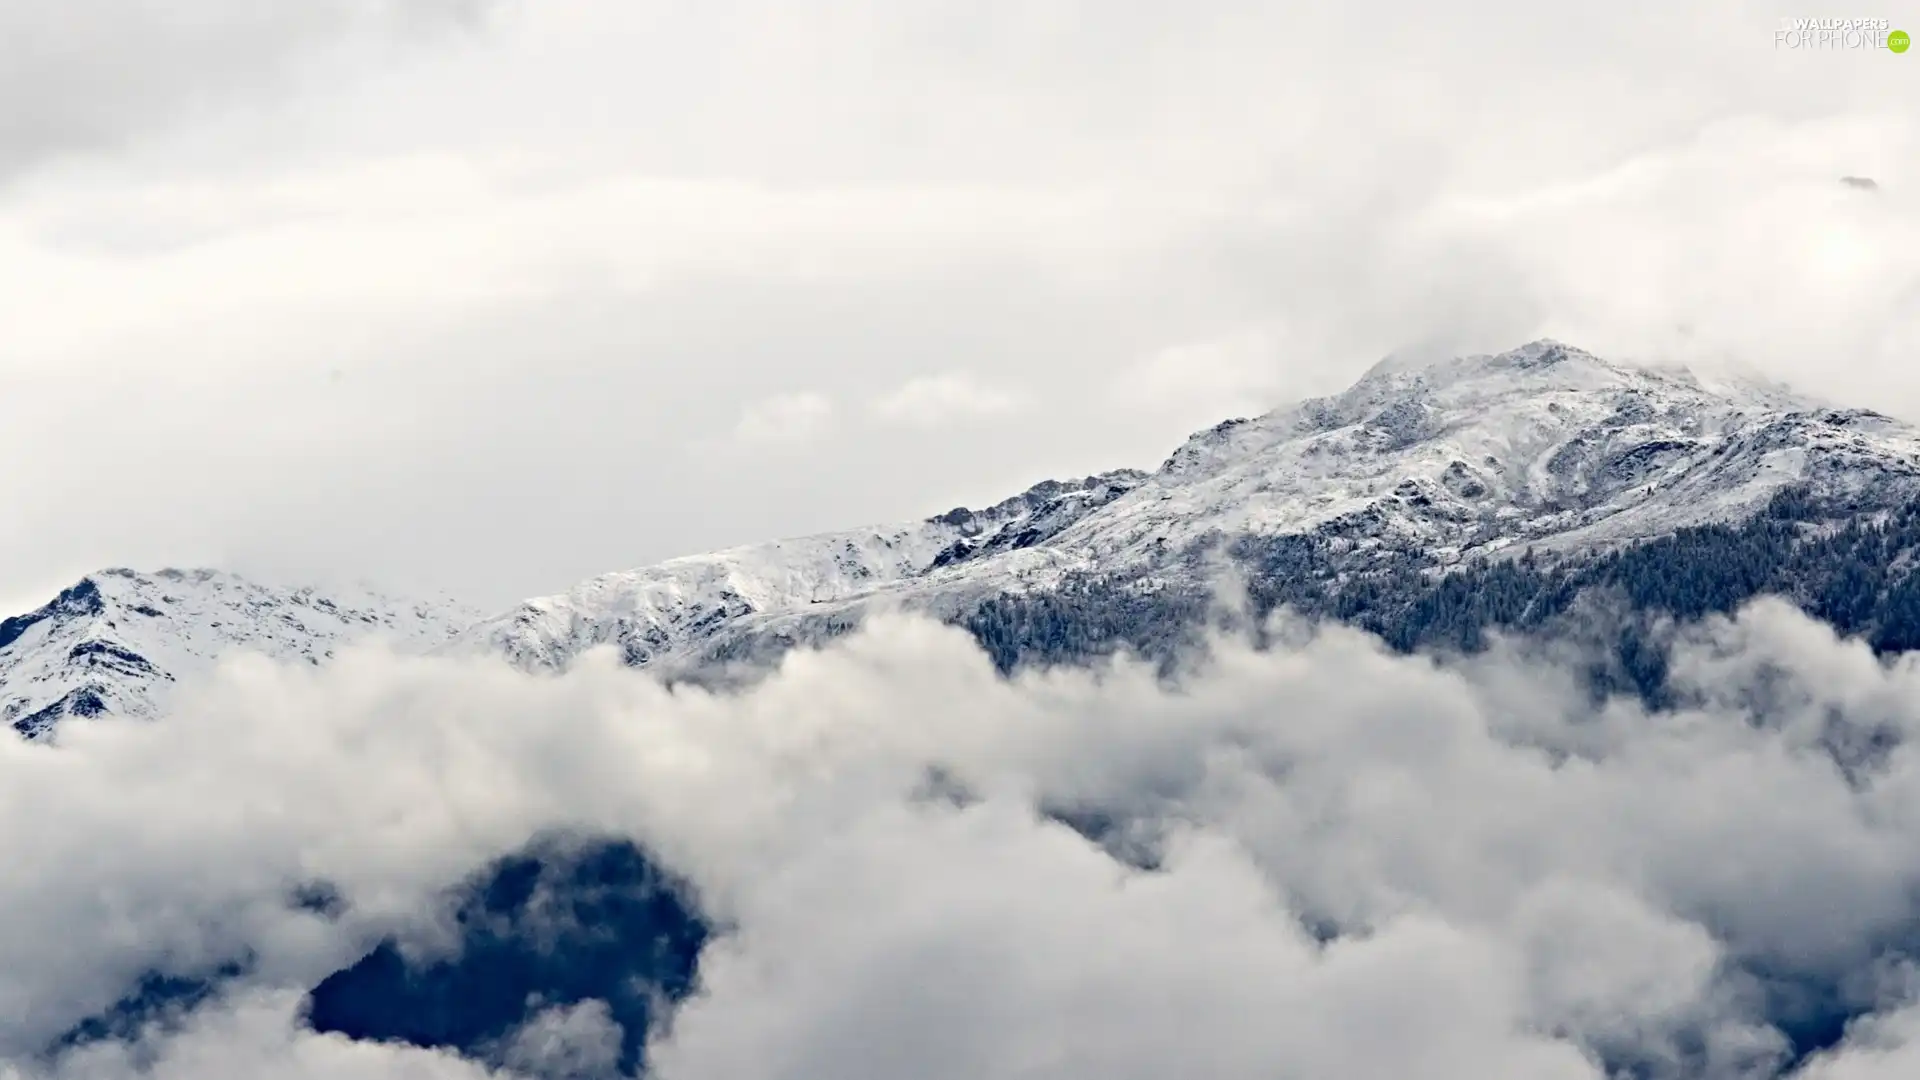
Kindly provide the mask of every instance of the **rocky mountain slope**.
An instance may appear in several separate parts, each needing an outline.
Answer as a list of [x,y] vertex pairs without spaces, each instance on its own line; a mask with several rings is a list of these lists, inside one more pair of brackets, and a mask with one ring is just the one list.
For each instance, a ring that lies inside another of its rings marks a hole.
[[453,603],[403,600],[365,590],[328,592],[274,587],[213,570],[166,570],[148,574],[113,568],[86,577],[39,610],[0,621],[0,719],[27,738],[43,738],[64,718],[109,713],[150,719],[164,710],[171,689],[181,680],[206,671],[219,656],[242,649],[289,661],[321,662],[343,643],[378,637],[401,647],[423,650],[443,643],[476,614]]

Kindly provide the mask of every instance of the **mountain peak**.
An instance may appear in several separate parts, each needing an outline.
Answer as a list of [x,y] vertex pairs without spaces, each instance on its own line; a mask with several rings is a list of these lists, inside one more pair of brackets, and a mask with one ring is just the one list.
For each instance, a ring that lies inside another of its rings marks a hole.
[[349,641],[381,636],[403,646],[427,647],[443,641],[477,614],[446,601],[406,601],[363,589],[331,592],[267,585],[221,570],[169,568],[147,573],[117,566],[89,574],[35,611],[0,621],[0,720],[31,739],[48,735],[63,718],[110,712],[144,719],[157,715],[170,688],[182,678],[206,670],[220,655],[244,651],[317,663]]
[[1628,389],[1643,393],[1699,394],[1767,409],[1820,409],[1829,403],[1775,381],[1755,369],[1722,359],[1692,363],[1662,362],[1622,362],[1610,360],[1555,338],[1542,338],[1500,353],[1450,356],[1393,355],[1375,364],[1349,389],[1326,400],[1369,401],[1388,396],[1418,396],[1458,388],[1472,400],[1468,387],[1504,394],[1550,393],[1554,391],[1587,392]]
[[1436,353],[1429,350],[1392,353],[1372,365],[1357,381],[1362,384],[1393,377],[1445,371],[1535,370],[1570,361],[1612,366],[1594,355],[1569,344],[1552,338],[1541,338],[1497,354]]
[[1345,394],[1362,396],[1388,387],[1411,390],[1486,380],[1506,380],[1537,386],[1558,383],[1587,386],[1637,378],[1690,378],[1683,370],[1665,372],[1615,363],[1556,339],[1542,338],[1501,353],[1436,356],[1417,354],[1388,356],[1371,367]]
[[752,658],[844,629],[875,605],[904,605],[951,616],[998,594],[1046,591],[1082,572],[1162,582],[1196,574],[1195,554],[1223,538],[1304,537],[1356,554],[1417,551],[1438,566],[1525,547],[1602,548],[1706,522],[1742,520],[1789,484],[1808,483],[1829,492],[1889,483],[1920,488],[1920,432],[1858,411],[1821,412],[1806,399],[1750,381],[1708,385],[1689,371],[1614,363],[1561,341],[1543,338],[1504,352],[1429,360],[1389,357],[1343,392],[1256,417],[1227,420],[1190,437],[1151,475],[1125,471],[1036,487],[985,510],[956,510],[920,522],[755,545],[597,578],[484,624],[466,638],[533,668],[562,668],[583,649],[612,644],[634,664],[697,667],[714,659]]
[[916,521],[747,545],[599,576],[478,623],[451,605],[406,602],[365,590],[275,588],[216,570],[100,570],[35,612],[0,622],[0,718],[32,737],[62,717],[107,712],[154,716],[170,684],[236,648],[318,664],[340,643],[373,634],[432,649],[466,626],[449,648],[490,652],[528,669],[562,669],[586,649],[611,646],[631,665],[706,673],[736,661],[752,666],[791,646],[844,632],[879,607],[904,607],[958,620],[998,597],[1049,592],[1088,576],[1146,587],[1202,588],[1210,551],[1245,541],[1279,552],[1319,544],[1356,572],[1410,555],[1430,571],[1529,549],[1593,552],[1701,524],[1742,522],[1791,486],[1839,504],[1889,506],[1920,492],[1920,431],[1871,411],[1833,409],[1754,378],[1703,379],[1686,370],[1615,363],[1551,338],[1503,352],[1417,362],[1406,356],[1381,361],[1345,391],[1249,419],[1230,419],[1189,437],[1154,474],[1125,469],[1036,486],[982,509],[958,509]]
[[1684,372],[1643,371],[1615,364],[1555,339],[1543,338],[1502,353],[1446,356],[1395,353],[1376,363],[1345,391],[1295,404],[1252,419],[1232,419],[1193,435],[1161,465],[1161,475],[1193,478],[1289,440],[1361,425],[1386,450],[1401,451],[1469,418],[1524,401],[1559,394],[1585,399],[1627,388],[1651,389],[1668,384],[1698,390],[1698,383]]

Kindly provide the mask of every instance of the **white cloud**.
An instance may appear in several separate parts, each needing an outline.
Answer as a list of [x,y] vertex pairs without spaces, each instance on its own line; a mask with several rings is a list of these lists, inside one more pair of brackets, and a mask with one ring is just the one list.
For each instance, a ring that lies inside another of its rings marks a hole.
[[540,1012],[515,1032],[501,1060],[506,1068],[539,1080],[591,1080],[617,1072],[622,1028],[613,1018],[605,1002],[589,1001],[572,1006],[552,1006]]
[[[1390,655],[1357,634],[1333,629],[1266,655],[1223,643],[1213,664],[1170,689],[1141,667],[1002,680],[957,630],[888,619],[822,653],[795,653],[779,674],[737,696],[667,690],[599,655],[562,678],[531,678],[487,662],[353,653],[321,670],[232,662],[158,725],[100,721],[69,726],[59,747],[0,744],[0,1077],[212,1076],[298,1071],[363,1077],[480,1075],[450,1057],[301,1033],[297,995],[388,931],[433,925],[439,889],[542,829],[569,827],[632,836],[693,882],[703,905],[727,927],[701,961],[701,990],[652,1044],[653,1075],[674,1080],[793,1076],[1355,1075],[1600,1078],[1592,1053],[1661,1076],[1772,1078],[1783,1042],[1752,979],[1786,973],[1876,1016],[1805,1078],[1889,1077],[1913,1044],[1909,997],[1875,974],[1881,948],[1917,925],[1920,662],[1887,664],[1778,604],[1763,604],[1681,642],[1672,667],[1684,709],[1652,715],[1625,703],[1594,708],[1563,668],[1501,649],[1452,669]],[[200,967],[245,952],[253,967],[174,1026],[49,1063],[33,1056],[46,1039],[115,999],[141,970]],[[531,1072],[593,1068],[609,1051],[607,1018],[591,1005],[532,1018],[511,1056]],[[1162,869],[1136,872],[1034,811],[1039,800],[1154,821],[1166,839]],[[1896,740],[1884,759],[1850,783],[1823,748],[1837,725],[1870,725]],[[285,906],[289,886],[318,878],[338,887],[345,915],[331,922]],[[977,793],[965,808],[911,798],[935,762]]]
[[1256,415],[1277,406],[1287,384],[1286,357],[1275,334],[1261,330],[1252,330],[1219,339],[1162,348],[1121,371],[1109,392],[1115,404],[1137,411],[1182,413],[1192,423],[1203,423],[1207,417]]
[[825,431],[835,411],[831,399],[816,392],[798,392],[772,397],[751,403],[744,408],[734,427],[734,436],[741,442],[752,445],[799,442],[809,440]]
[[1804,1080],[1897,1080],[1914,1075],[1920,1067],[1920,1002],[1896,1002],[1891,1007],[1850,1027],[1845,1041],[1830,1053],[1810,1063],[1805,1072]]
[[884,422],[922,428],[938,427],[969,420],[1004,416],[1018,411],[1023,404],[1017,395],[986,383],[966,371],[916,377],[873,401],[871,407],[875,415]]
[[[43,1074],[41,1067],[0,1064],[0,1078],[7,1080],[83,1080],[112,1077],[140,1077],[144,1080],[248,1080],[263,1076],[309,1076],[340,1080],[499,1080],[500,1075],[450,1053],[316,1035],[300,1025],[300,994],[292,992],[244,992],[201,1009],[177,1032],[155,1032],[131,1043],[98,1042],[73,1053]],[[545,1080],[533,1073],[530,1080]]]

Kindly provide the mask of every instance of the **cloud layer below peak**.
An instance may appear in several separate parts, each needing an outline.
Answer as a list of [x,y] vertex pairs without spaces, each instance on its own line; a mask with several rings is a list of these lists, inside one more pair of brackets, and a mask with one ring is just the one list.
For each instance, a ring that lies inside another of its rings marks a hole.
[[[1917,929],[1920,665],[1883,663],[1778,603],[1701,627],[1674,648],[1675,710],[1588,701],[1571,669],[1510,646],[1449,665],[1390,655],[1364,636],[1331,627],[1266,653],[1225,641],[1175,688],[1132,666],[1003,679],[959,631],[887,618],[826,651],[793,654],[777,676],[736,695],[667,689],[600,656],[560,678],[530,678],[489,663],[354,653],[319,671],[236,660],[160,724],[76,723],[57,746],[1,746],[0,1076],[244,1077],[300,1069],[327,1076],[605,1075],[614,1029],[592,1001],[537,1011],[487,1066],[438,1051],[352,1042],[303,1027],[301,993],[384,938],[444,949],[445,890],[488,861],[555,830],[628,837],[684,878],[720,932],[701,955],[698,990],[650,1040],[650,1074],[661,1077],[1298,1075],[1597,1078],[1626,1066],[1650,1076],[1864,1079],[1905,1075],[1920,1058],[1920,1003],[1909,963]],[[48,1042],[121,998],[141,972],[204,973],[241,958],[245,969],[164,1025],[48,1058]],[[321,880],[336,894],[333,917],[287,902],[291,890]]]

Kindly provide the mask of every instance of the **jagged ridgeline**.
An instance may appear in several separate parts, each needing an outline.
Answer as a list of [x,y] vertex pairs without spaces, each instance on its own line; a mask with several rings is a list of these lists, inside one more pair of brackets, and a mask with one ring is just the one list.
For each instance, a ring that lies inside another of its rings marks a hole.
[[1039,486],[983,509],[732,549],[592,578],[565,594],[535,599],[472,628],[464,639],[530,669],[560,670],[586,649],[613,645],[630,662],[674,679],[753,678],[789,648],[819,644],[860,625],[876,610],[908,609],[967,627],[1003,668],[1091,660],[1123,648],[1165,661],[1198,638],[1225,568],[1245,583],[1256,615],[1280,606],[1374,631],[1396,648],[1478,649],[1494,629],[1582,638],[1605,654],[1595,685],[1649,693],[1660,686],[1661,627],[1776,592],[1887,651],[1909,644],[1907,503],[1920,492],[1920,430],[1868,410],[1838,408],[1753,377],[1616,364],[1555,341],[1538,341],[1503,354],[1378,364],[1344,392],[1197,432],[1152,472],[1124,470]]
[[[1920,647],[1920,501],[1901,499],[1887,504],[1818,497],[1804,484],[1779,491],[1762,512],[1741,523],[1701,525],[1607,551],[1475,560],[1448,570],[1419,549],[1373,553],[1359,560],[1327,535],[1218,538],[1189,552],[1190,562],[1221,554],[1240,573],[1251,613],[1261,619],[1282,606],[1311,618],[1340,621],[1374,633],[1396,650],[1479,651],[1495,630],[1553,636],[1601,647],[1595,687],[1660,699],[1666,681],[1665,643],[1671,626],[1734,610],[1760,595],[1780,595],[1847,636],[1863,637],[1881,655]],[[1083,663],[1121,650],[1166,662],[1197,641],[1217,598],[1207,586],[1185,583],[1157,585],[1111,575],[1081,574],[1051,592],[989,598],[964,618],[964,624],[1004,672],[1029,664]]]
[[1670,626],[1774,593],[1887,653],[1915,646],[1913,500],[1920,495],[1920,428],[1867,410],[1838,408],[1754,378],[1620,364],[1544,339],[1504,353],[1421,363],[1384,360],[1343,392],[1196,432],[1151,472],[1122,468],[1075,480],[1044,482],[980,509],[749,545],[603,574],[483,619],[456,606],[367,591],[273,587],[218,571],[100,571],[38,611],[0,624],[0,718],[29,738],[49,738],[65,720],[106,714],[160,718],[173,689],[236,649],[314,665],[371,634],[408,648],[494,655],[528,671],[562,671],[590,649],[606,649],[667,679],[720,683],[757,678],[790,649],[826,643],[888,609],[916,612],[968,628],[1003,669],[1091,660],[1124,649],[1166,662],[1200,637],[1225,569],[1242,582],[1257,616],[1279,607],[1372,630],[1396,649],[1479,649],[1493,630],[1579,641],[1594,651],[1596,688],[1658,695]]

